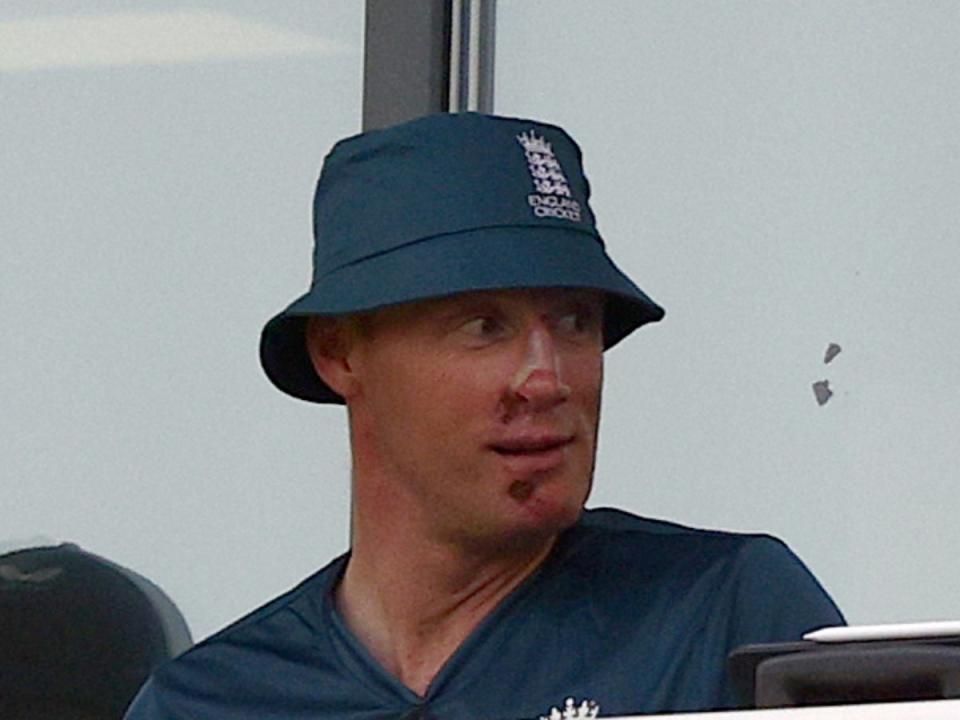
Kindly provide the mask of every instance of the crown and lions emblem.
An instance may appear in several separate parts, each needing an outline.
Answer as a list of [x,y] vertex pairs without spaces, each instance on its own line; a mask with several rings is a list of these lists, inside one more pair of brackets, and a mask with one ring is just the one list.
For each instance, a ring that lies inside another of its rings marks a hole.
[[599,710],[599,706],[597,702],[590,700],[583,700],[578,706],[574,698],[570,697],[565,700],[563,711],[556,707],[551,708],[549,714],[540,716],[539,720],[596,720]]
[[535,192],[528,196],[528,203],[537,218],[554,218],[581,222],[581,204],[572,198],[568,181],[550,143],[543,137],[531,130],[517,135],[516,140],[523,148]]

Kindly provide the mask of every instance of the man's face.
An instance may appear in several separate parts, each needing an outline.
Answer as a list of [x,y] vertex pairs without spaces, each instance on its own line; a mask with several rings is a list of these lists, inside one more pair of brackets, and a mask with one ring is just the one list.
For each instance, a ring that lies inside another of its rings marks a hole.
[[374,512],[387,518],[393,513],[441,541],[484,545],[550,536],[576,521],[591,487],[602,379],[602,295],[592,290],[549,289],[477,292],[401,306],[363,318],[346,355],[353,381],[347,394],[358,484],[372,478]]

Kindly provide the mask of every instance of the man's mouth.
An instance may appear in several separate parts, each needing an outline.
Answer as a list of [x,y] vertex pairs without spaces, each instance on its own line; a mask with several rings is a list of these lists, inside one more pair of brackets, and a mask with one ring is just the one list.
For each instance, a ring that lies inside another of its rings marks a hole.
[[499,454],[508,457],[534,457],[547,454],[551,452],[565,447],[573,442],[574,437],[570,435],[551,435],[545,436],[513,438],[502,441],[491,443],[489,447]]

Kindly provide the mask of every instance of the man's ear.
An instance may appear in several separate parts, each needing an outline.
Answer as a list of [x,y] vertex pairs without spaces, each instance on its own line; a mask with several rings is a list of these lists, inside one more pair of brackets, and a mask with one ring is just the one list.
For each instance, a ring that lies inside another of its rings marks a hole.
[[351,328],[347,327],[347,322],[339,318],[320,316],[308,317],[305,333],[306,347],[313,366],[319,377],[333,390],[347,400],[354,392],[357,385],[350,361],[350,349],[353,343]]

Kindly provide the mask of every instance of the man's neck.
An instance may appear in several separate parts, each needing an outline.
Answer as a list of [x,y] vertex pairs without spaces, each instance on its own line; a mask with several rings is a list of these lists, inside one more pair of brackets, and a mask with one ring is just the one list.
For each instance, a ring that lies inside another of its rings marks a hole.
[[508,595],[536,570],[550,552],[556,538],[550,538],[510,552],[482,553],[464,550],[420,538],[410,538],[408,542],[374,543],[357,531],[350,560],[336,597],[338,608],[350,629],[385,669],[419,695],[425,695],[432,680],[450,657],[483,619]]

